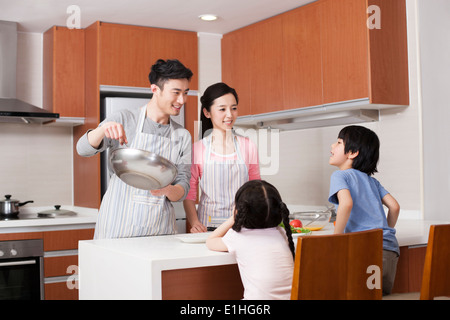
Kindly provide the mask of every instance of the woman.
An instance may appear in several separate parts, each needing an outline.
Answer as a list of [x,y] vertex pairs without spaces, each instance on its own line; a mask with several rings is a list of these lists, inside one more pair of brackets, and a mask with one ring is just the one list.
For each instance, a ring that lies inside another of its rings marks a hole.
[[[183,204],[188,221],[191,226],[190,232],[206,232],[208,228],[213,229],[218,226],[232,216],[235,192],[245,183],[250,180],[260,179],[258,155],[256,146],[249,139],[235,134],[232,129],[238,115],[238,97],[236,91],[224,83],[217,83],[207,88],[200,100],[202,105],[201,115],[202,133],[203,139],[194,143],[193,147],[190,186],[190,190]],[[198,188],[201,193],[197,210],[195,204]]]

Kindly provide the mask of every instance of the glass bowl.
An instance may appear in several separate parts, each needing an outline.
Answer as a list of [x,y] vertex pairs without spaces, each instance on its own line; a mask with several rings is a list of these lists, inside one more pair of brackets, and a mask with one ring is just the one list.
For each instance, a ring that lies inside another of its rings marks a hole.
[[303,229],[304,227],[312,231],[316,231],[320,230],[329,223],[330,219],[332,213],[330,209],[325,211],[313,211],[295,212],[289,215],[290,220],[297,219],[301,221]]

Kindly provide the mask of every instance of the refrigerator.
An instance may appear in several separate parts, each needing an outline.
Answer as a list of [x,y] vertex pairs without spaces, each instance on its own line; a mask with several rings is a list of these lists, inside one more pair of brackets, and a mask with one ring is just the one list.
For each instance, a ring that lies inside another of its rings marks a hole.
[[[101,122],[109,115],[125,109],[137,109],[145,105],[149,102],[150,98],[119,97],[106,97],[101,99]],[[102,198],[106,191],[112,172],[108,166],[108,150],[107,150],[101,154],[101,186]],[[175,211],[177,226],[177,233],[186,233],[186,218],[182,202],[172,202]],[[172,119],[184,127],[185,126],[184,117],[184,106],[183,106],[178,116],[171,116]]]

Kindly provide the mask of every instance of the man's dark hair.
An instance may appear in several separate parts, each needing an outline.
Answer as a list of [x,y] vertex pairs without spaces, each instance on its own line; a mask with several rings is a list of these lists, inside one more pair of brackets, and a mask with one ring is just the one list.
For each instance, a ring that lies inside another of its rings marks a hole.
[[172,79],[186,79],[190,81],[193,75],[192,71],[184,66],[180,61],[175,59],[171,60],[166,60],[160,59],[152,66],[148,77],[150,84],[154,84],[158,86],[162,91],[164,86],[165,82]]

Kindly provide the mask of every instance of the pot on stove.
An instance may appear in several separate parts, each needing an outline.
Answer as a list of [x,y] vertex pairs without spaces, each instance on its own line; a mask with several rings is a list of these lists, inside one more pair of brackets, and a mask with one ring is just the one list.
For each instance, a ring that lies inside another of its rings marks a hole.
[[5,199],[4,200],[0,200],[0,215],[9,216],[15,216],[19,214],[19,207],[24,205],[28,203],[32,203],[35,201],[29,200],[30,201],[20,202],[19,200],[11,199],[11,195],[5,195]]

